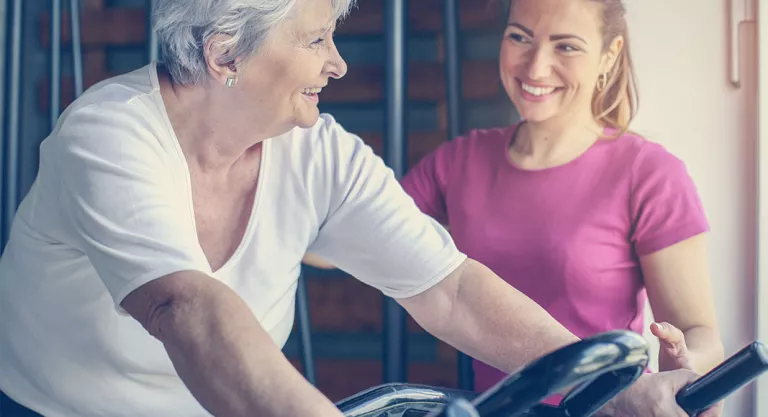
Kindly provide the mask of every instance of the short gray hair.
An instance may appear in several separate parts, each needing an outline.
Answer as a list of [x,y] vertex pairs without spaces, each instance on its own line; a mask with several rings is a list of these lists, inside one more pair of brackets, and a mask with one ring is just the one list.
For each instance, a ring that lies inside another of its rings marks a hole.
[[[207,82],[208,74],[204,56],[204,46],[211,37],[217,34],[225,34],[231,36],[231,40],[225,45],[229,52],[223,57],[227,62],[241,56],[250,56],[258,52],[259,48],[272,30],[290,16],[300,2],[321,0],[156,0],[153,10],[153,27],[157,35],[161,56],[175,82],[185,85],[195,85]],[[354,4],[355,0],[329,0],[333,9],[334,19],[338,19],[347,15]]]

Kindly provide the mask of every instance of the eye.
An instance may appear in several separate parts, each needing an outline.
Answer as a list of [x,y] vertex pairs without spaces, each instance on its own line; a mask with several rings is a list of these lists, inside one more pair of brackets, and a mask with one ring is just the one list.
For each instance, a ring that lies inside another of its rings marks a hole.
[[318,39],[310,43],[312,44],[309,45],[314,46],[320,45],[325,42],[325,38],[318,38]]
[[568,53],[576,52],[580,51],[580,49],[571,45],[567,44],[561,44],[557,47],[560,51]]
[[515,42],[520,43],[528,43],[528,39],[523,35],[518,33],[513,32],[509,34],[508,33],[507,37]]

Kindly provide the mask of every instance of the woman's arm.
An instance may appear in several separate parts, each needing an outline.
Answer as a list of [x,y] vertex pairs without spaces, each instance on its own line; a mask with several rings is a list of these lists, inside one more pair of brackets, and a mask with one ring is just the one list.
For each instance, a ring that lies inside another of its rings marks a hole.
[[518,290],[504,281],[489,269],[476,261],[468,259],[448,276],[435,286],[416,296],[397,300],[426,331],[468,355],[506,372],[513,372],[523,365],[556,349],[580,340],[559,323],[544,309]]
[[147,283],[128,295],[121,305],[164,345],[179,375],[194,397],[213,415],[230,416],[326,416],[341,417],[340,411],[326,398],[306,381],[285,357],[256,319],[242,299],[225,285],[200,272],[185,271],[166,276]]
[[[472,260],[467,260],[440,283],[416,296],[398,300],[423,328],[437,337],[469,355],[506,372],[514,372],[524,365],[556,349],[579,340],[537,304],[501,279],[486,267]],[[615,397],[595,415],[606,416],[668,416],[679,415],[680,411],[674,397],[677,392],[696,378],[697,374],[689,369],[679,369],[674,371],[643,375],[629,388]],[[701,417],[718,417],[721,413],[720,408],[707,410]]]
[[[659,322],[668,322],[683,332],[693,369],[699,373],[705,373],[724,360],[724,350],[718,329],[706,254],[706,234],[700,234],[640,258],[644,279],[655,320]],[[672,367],[671,358],[665,358],[663,352],[660,358],[660,370],[667,370]]]

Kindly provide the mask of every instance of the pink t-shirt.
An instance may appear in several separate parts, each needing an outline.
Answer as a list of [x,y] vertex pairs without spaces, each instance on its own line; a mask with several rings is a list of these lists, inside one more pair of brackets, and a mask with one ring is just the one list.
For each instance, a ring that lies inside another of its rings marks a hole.
[[[476,130],[444,144],[417,163],[401,182],[422,211],[448,226],[460,250],[485,265],[547,310],[557,320],[579,337],[616,329],[628,329],[642,334],[646,296],[638,256],[649,254],[708,230],[708,224],[697,190],[682,161],[657,144],[630,133],[616,139],[599,140],[578,158],[564,165],[542,170],[522,170],[508,160],[506,150],[515,129],[514,125],[506,128]],[[506,374],[475,360],[476,390],[486,390]]]

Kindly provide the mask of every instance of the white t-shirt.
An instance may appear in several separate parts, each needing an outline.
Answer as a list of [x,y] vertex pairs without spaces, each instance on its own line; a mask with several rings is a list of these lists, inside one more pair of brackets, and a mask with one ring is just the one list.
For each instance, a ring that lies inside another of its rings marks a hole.
[[324,114],[313,128],[295,130],[264,142],[263,159],[254,206],[244,238],[230,260],[217,271],[212,271],[197,240],[187,165],[164,109],[154,64],[95,85],[65,111],[54,131],[41,145],[39,175],[18,210],[0,268],[0,390],[18,402],[48,417],[131,417],[208,416],[183,384],[161,344],[118,306],[124,297],[142,284],[178,270],[198,270],[209,274],[237,291],[278,346],[283,346],[293,326],[295,292],[302,256],[310,250],[387,295],[398,298],[416,295],[439,282],[465,259],[442,226],[420,212],[389,169],[358,137],[346,132],[332,117]]

